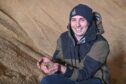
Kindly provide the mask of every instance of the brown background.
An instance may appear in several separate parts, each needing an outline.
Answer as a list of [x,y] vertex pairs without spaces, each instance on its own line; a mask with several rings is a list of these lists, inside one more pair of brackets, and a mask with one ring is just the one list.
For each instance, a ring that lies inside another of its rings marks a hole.
[[69,12],[75,5],[79,3],[83,3],[87,4],[92,7],[94,11],[98,11],[102,15],[104,30],[105,28],[105,34],[103,34],[109,42],[111,51],[108,59],[108,63],[111,70],[111,84],[125,84],[126,80],[126,47],[126,14],[126,0],[0,0],[0,84],[36,84],[40,81],[43,76],[43,74],[37,69],[36,64],[36,59],[37,59],[44,54],[50,55],[51,57],[55,49],[56,43],[56,41],[61,32],[66,31],[66,27],[68,23],[69,13]]

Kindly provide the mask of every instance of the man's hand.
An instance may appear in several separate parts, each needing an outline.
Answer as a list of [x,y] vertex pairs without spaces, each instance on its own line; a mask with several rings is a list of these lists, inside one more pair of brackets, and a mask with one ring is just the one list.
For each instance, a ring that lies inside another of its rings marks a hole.
[[59,65],[58,63],[55,63],[51,61],[48,57],[42,57],[37,63],[37,67],[44,73],[48,75],[54,74],[54,73],[58,71]]

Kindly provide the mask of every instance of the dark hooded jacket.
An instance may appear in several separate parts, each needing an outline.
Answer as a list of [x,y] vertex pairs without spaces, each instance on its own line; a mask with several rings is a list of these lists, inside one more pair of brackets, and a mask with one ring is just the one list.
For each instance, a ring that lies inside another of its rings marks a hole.
[[106,64],[106,60],[109,52],[109,46],[107,41],[99,32],[98,34],[96,23],[95,25],[95,21],[93,21],[89,27],[86,33],[80,41],[81,42],[77,42],[72,31],[70,26],[68,26],[68,31],[65,32],[61,34],[57,42],[57,47],[55,52],[53,56],[53,60],[57,61],[58,62],[65,65],[67,68],[66,72],[65,72],[64,76],[71,79],[72,80],[76,81],[77,83],[81,81],[94,78],[102,80],[103,84],[108,84],[109,82],[109,74],[108,69]]

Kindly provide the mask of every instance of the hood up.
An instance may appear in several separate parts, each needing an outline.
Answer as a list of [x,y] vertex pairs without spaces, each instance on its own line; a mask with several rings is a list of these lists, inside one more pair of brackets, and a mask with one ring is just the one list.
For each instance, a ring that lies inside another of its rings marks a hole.
[[[103,34],[104,32],[104,30],[102,24],[102,20],[101,16],[98,12],[94,12],[93,15],[93,19],[91,23],[88,28],[87,32],[84,34],[83,39],[84,37],[86,42],[87,42],[95,40],[97,35]],[[71,37],[75,39],[74,34],[71,28],[70,23],[69,23],[67,27],[69,32],[70,32],[70,35],[73,36]]]

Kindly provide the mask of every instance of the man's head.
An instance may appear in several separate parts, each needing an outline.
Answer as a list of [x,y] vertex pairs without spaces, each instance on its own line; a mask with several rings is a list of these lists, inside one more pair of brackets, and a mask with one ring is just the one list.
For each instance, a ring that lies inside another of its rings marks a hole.
[[89,6],[82,4],[80,4],[76,6],[71,10],[69,17],[69,22],[73,16],[79,15],[83,17],[87,20],[90,25],[91,22],[93,17],[93,13],[91,8]]
[[93,10],[86,5],[80,4],[76,6],[75,6],[70,13],[70,15],[69,19],[71,28],[73,31],[76,37],[82,37],[86,32],[90,23],[91,23],[93,15],[92,11]]

